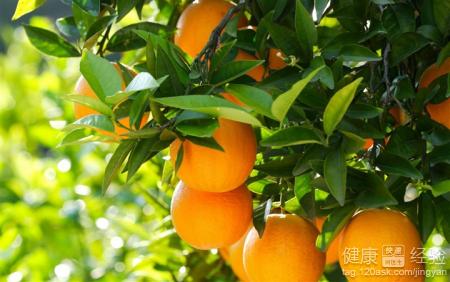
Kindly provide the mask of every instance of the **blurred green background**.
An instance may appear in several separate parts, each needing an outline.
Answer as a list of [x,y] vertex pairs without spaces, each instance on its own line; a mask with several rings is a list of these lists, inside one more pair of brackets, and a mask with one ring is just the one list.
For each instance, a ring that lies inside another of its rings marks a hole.
[[[16,282],[23,281],[236,281],[231,271],[214,251],[195,251],[180,241],[173,231],[169,216],[169,207],[171,188],[161,182],[165,162],[162,155],[144,166],[131,183],[127,184],[120,179],[111,186],[106,195],[102,195],[101,186],[104,169],[113,145],[95,144],[67,147],[59,147],[61,127],[74,120],[72,105],[60,98],[65,94],[70,94],[79,75],[78,59],[55,59],[41,54],[29,44],[21,27],[11,25],[9,20],[15,6],[15,1],[6,1],[5,9],[1,10],[0,35],[2,44],[0,61],[0,281]],[[441,235],[431,235],[427,247],[438,247],[449,255],[449,247]],[[31,19],[35,25],[50,26],[51,21],[41,17]],[[331,268],[328,275],[330,281],[343,281],[336,274],[340,270]],[[428,265],[429,269],[449,269],[450,262],[447,258],[446,265]],[[426,280],[438,282],[450,281],[448,275]],[[50,6],[39,10],[44,15],[53,10]]]

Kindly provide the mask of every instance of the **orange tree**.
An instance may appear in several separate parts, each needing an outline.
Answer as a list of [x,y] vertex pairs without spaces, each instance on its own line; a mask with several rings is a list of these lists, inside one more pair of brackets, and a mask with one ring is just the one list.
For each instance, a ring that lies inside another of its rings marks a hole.
[[[166,161],[163,180],[173,188],[175,175],[188,179],[190,187],[211,192],[223,192],[239,186],[249,173],[248,162],[253,163],[253,137],[257,140],[256,160],[246,184],[254,200],[253,224],[259,236],[264,236],[265,221],[271,211],[295,214],[311,220],[326,216],[315,246],[324,252],[357,210],[384,208],[402,211],[414,223],[424,243],[434,231],[450,241],[450,133],[449,128],[450,2],[446,0],[302,0],[290,1],[250,0],[233,3],[219,0],[175,1],[74,0],[65,2],[71,5],[73,15],[56,20],[56,32],[29,25],[23,25],[31,43],[44,54],[59,57],[80,57],[80,73],[96,96],[81,92],[64,96],[68,100],[91,109],[89,113],[66,127],[62,145],[99,141],[118,143],[106,167],[103,186],[105,191],[116,174],[126,174],[129,181],[144,163],[166,154],[171,143],[172,164]],[[34,10],[45,1],[19,1],[15,18]],[[136,12],[140,22],[124,26],[122,20]],[[151,6],[158,11],[151,21],[140,16]],[[227,132],[222,123],[237,123],[240,130]],[[333,269],[326,273],[334,282],[339,279]],[[370,227],[375,230],[384,223],[381,219]],[[130,66],[116,62],[118,58],[123,58]],[[220,155],[232,150],[231,158]],[[257,258],[248,269],[257,267]],[[247,132],[251,125],[255,133]]]

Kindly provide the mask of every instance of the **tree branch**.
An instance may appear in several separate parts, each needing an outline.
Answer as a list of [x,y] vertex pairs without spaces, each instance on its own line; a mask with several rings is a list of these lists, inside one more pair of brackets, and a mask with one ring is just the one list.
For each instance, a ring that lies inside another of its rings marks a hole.
[[202,81],[207,81],[207,76],[209,68],[209,63],[213,56],[220,42],[220,37],[223,31],[228,23],[232,18],[235,14],[241,11],[245,5],[245,0],[240,0],[239,4],[229,9],[227,13],[216,28],[212,32],[206,45],[197,56],[194,60],[193,65],[193,70],[198,71],[202,77]]

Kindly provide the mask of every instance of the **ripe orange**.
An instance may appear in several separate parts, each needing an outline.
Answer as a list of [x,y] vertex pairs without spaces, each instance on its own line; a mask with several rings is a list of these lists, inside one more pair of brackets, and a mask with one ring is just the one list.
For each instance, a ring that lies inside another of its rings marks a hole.
[[[342,236],[342,231],[341,231],[328,247],[326,254],[326,263],[327,265],[336,263],[339,259],[339,241],[341,240]],[[322,230],[322,226],[326,219],[326,217],[318,217],[315,222],[317,227],[321,232]]]
[[[83,95],[88,96],[94,98],[98,98],[93,90],[88,83],[86,79],[81,75],[76,84],[75,88],[75,92],[79,95]],[[74,107],[75,118],[79,119],[89,115],[100,114],[92,109],[86,106],[76,103],[75,102]],[[118,64],[114,63],[114,66],[122,78],[122,89],[123,91],[126,87],[124,79],[124,75],[121,69]],[[119,135],[129,132],[124,128],[120,126],[116,125],[115,128],[115,133]],[[118,121],[124,126],[130,128],[129,116]],[[145,125],[148,120],[148,114],[145,114],[141,122],[141,126]],[[130,69],[129,71],[130,75],[134,76],[137,74]],[[100,131],[107,135],[111,135],[111,133],[106,131]]]
[[315,243],[318,232],[315,226],[310,222],[298,216],[289,214],[272,214],[267,217],[266,226],[262,238],[259,238],[257,231],[253,228],[246,237],[244,248],[244,264],[246,272],[250,281],[255,282],[273,282],[277,281],[290,282],[317,282],[321,276],[323,271],[325,260],[325,254],[321,252],[315,247]]
[[366,139],[365,140],[365,144],[363,145],[363,149],[366,150],[370,149],[374,144],[374,143],[373,139],[368,138]]
[[229,191],[243,184],[249,175],[253,168],[256,156],[256,139],[252,127],[249,125],[225,119],[219,118],[219,127],[215,132],[213,136],[217,143],[220,144],[224,151],[221,151],[198,145],[186,140],[182,142],[178,139],[173,142],[170,147],[170,156],[173,164],[175,167],[178,152],[182,143],[183,145],[183,158],[177,173],[178,177],[185,182],[187,186],[191,188],[208,192],[224,192]]
[[389,112],[392,116],[396,122],[396,126],[404,125],[405,124],[409,121],[409,117],[407,113],[399,107],[397,105],[389,110]]
[[[177,33],[175,34],[174,41],[176,45],[177,45],[189,55],[192,57],[196,57],[205,46],[212,32],[226,14],[229,9],[233,7],[233,3],[223,0],[199,0],[189,5],[182,13],[177,23]],[[248,21],[244,18],[240,18],[239,21],[238,26],[245,26]]]
[[[339,249],[339,261],[344,274],[350,282],[357,282],[361,281],[368,282],[389,282],[393,281],[398,282],[414,282],[425,281],[423,276],[406,275],[406,273],[398,274],[393,274],[394,270],[403,272],[407,271],[422,270],[423,265],[414,260],[414,253],[418,254],[422,246],[419,234],[414,225],[408,218],[408,217],[400,212],[386,209],[373,209],[363,211],[355,215],[344,229]],[[398,265],[395,267],[387,264],[399,259],[404,262],[404,266]],[[383,273],[391,270],[391,273]],[[377,273],[382,275],[375,276]]]
[[246,231],[252,220],[252,199],[251,194],[245,186],[241,186],[234,190],[222,193],[211,193],[189,188],[182,182],[180,181],[175,190],[172,198],[171,209],[172,222],[177,233],[182,239],[195,248],[204,250],[208,249],[225,247],[234,243],[240,239]]
[[[437,104],[433,104],[429,103],[426,107],[428,112],[433,120],[440,123],[450,129],[450,98],[448,98],[442,102]],[[419,89],[428,87],[434,80],[446,74],[450,73],[450,58],[448,58],[439,66],[435,64],[426,69],[422,75],[419,85]]]
[[283,59],[280,57],[282,54],[280,51],[272,48],[269,49],[268,60],[268,65],[269,69],[278,70],[283,68],[287,66]]
[[[261,65],[260,65],[255,68],[251,70],[246,74],[255,80],[255,81],[260,82],[264,77],[265,71],[263,66]],[[235,58],[236,61],[255,60],[257,60],[258,59],[254,56],[244,51],[239,50]]]
[[241,282],[246,282],[250,281],[248,278],[244,268],[243,257],[243,250],[246,237],[251,228],[249,228],[247,232],[235,243],[227,247],[219,249],[219,251],[224,259],[229,263],[234,273],[239,278]]

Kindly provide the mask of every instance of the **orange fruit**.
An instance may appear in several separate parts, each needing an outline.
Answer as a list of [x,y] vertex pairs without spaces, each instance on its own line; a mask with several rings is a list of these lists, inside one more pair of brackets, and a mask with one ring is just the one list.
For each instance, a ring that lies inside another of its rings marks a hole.
[[[263,66],[259,65],[248,72],[247,75],[254,79],[255,81],[260,82],[264,77],[265,71]],[[236,61],[256,60],[259,60],[256,57],[244,51],[240,50],[239,50],[235,58]]]
[[273,282],[277,281],[290,282],[317,282],[321,276],[323,271],[325,260],[325,254],[319,251],[315,245],[316,239],[319,233],[315,226],[307,220],[295,215],[287,214],[270,214],[267,219],[265,229],[262,238],[259,238],[257,231],[253,227],[247,236],[244,247],[244,266],[248,277],[251,282]]
[[[435,104],[429,103],[426,107],[428,112],[433,120],[445,126],[450,129],[450,98],[448,98],[441,103]],[[426,69],[422,75],[419,85],[419,89],[426,88],[436,79],[446,74],[450,73],[450,58],[448,58],[439,66],[435,64]]]
[[249,228],[247,232],[235,243],[227,247],[219,249],[219,251],[224,259],[229,263],[232,269],[235,274],[240,280],[240,281],[245,282],[250,281],[248,278],[244,268],[243,257],[243,252],[245,240],[247,235],[251,228]]
[[172,198],[171,207],[171,213],[173,225],[177,233],[182,239],[195,248],[204,250],[208,249],[225,247],[234,243],[240,239],[246,231],[252,220],[252,199],[251,194],[245,186],[241,186],[231,191],[220,193],[211,193],[189,188],[184,183],[180,181],[175,190]]
[[177,138],[170,146],[170,155],[172,163],[175,167],[178,152],[180,147],[183,143],[183,158],[180,166],[177,172],[178,177],[185,182],[188,187],[208,192],[224,192],[229,191],[243,184],[252,170],[256,157],[256,140],[255,135],[251,126],[247,124],[220,118],[218,127],[213,135],[216,142],[221,145],[224,151],[217,150],[195,144],[187,140],[183,142]]
[[389,112],[396,122],[396,125],[402,125],[406,124],[409,120],[409,117],[407,113],[399,107],[397,105],[389,110]]
[[[342,236],[342,232],[340,232],[337,236],[331,243],[328,248],[326,252],[326,263],[327,265],[336,263],[339,259],[339,242]],[[317,227],[320,231],[322,231],[322,227],[326,219],[326,217],[318,217],[315,222]]]
[[269,69],[278,70],[283,68],[287,66],[283,59],[281,58],[282,54],[280,51],[273,48],[271,48],[269,49],[268,60],[268,65]]
[[374,144],[374,143],[373,139],[368,138],[366,139],[365,140],[365,144],[363,145],[363,149],[366,150],[370,149]]
[[[87,96],[98,99],[93,89],[90,86],[86,79],[81,75],[76,84],[75,88],[75,92],[79,95],[83,95]],[[98,112],[86,106],[76,103],[75,102],[74,107],[75,118],[80,119],[86,116],[91,115],[99,114]],[[126,88],[124,77],[121,69],[118,64],[114,63],[113,65],[122,78],[122,91]],[[115,133],[119,135],[125,134],[129,131],[121,126],[115,125]],[[119,120],[120,123],[126,127],[130,128],[129,116]],[[141,123],[141,127],[147,123],[149,115],[146,113],[142,119]],[[135,76],[137,74],[129,68],[129,72],[131,76]],[[100,130],[103,134],[112,135],[111,132]]]
[[[185,52],[192,57],[197,56],[207,43],[212,32],[221,21],[228,11],[235,4],[224,0],[200,0],[192,3],[183,11],[177,23],[177,31],[174,38],[175,44],[181,48]],[[239,21],[238,26],[245,26],[248,21],[244,18],[240,18]]]
[[423,265],[414,260],[414,253],[417,254],[422,246],[420,237],[415,225],[411,222],[407,216],[400,212],[386,209],[369,209],[361,212],[355,215],[344,229],[340,243],[339,250],[340,257],[339,258],[340,265],[349,282],[357,282],[361,281],[368,282],[381,282],[385,281],[406,282],[415,282],[424,281],[424,277],[411,275],[399,272],[422,270]]

